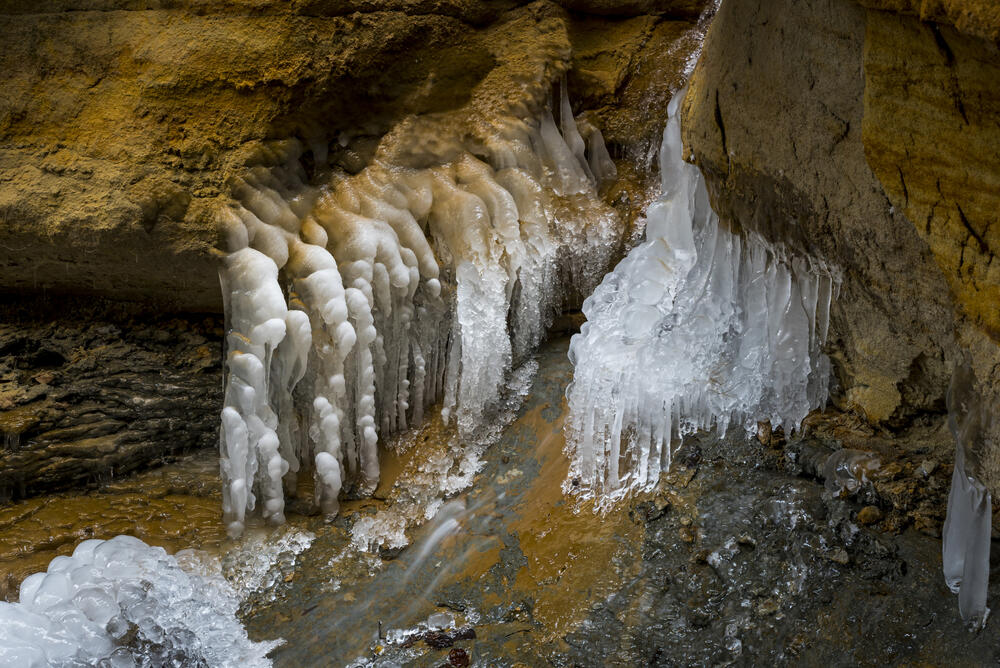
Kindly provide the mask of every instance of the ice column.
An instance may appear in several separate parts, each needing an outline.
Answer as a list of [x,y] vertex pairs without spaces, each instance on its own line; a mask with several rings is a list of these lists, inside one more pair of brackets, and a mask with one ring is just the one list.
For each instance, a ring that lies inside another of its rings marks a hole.
[[991,433],[987,421],[994,418],[986,412],[982,399],[975,389],[975,377],[968,365],[962,365],[955,371],[947,398],[949,413],[948,423],[956,443],[955,463],[943,532],[942,552],[945,581],[952,592],[958,594],[960,615],[976,631],[984,626],[989,612],[986,602],[987,594],[992,514],[991,495],[981,482],[969,473],[969,459],[984,448],[983,440]]
[[570,409],[567,431],[571,468],[568,488],[595,495],[606,503],[634,488],[650,488],[671,462],[671,439],[715,426],[724,432],[733,422],[752,432],[761,419],[788,430],[796,429],[808,412],[826,402],[829,361],[820,350],[828,331],[830,303],[840,284],[837,272],[819,259],[795,254],[754,234],[739,236],[721,227],[710,205],[700,170],[683,162],[678,110],[682,93],[671,101],[660,155],[662,196],[647,209],[646,239],[615,268],[583,304],[587,321],[571,343],[570,356],[575,366],[573,382],[567,392]]
[[534,118],[498,118],[480,126],[480,134],[455,151],[455,139],[439,138],[443,156],[437,165],[419,169],[390,164],[379,158],[357,175],[334,174],[325,185],[307,185],[297,142],[272,145],[261,162],[279,166],[253,168],[231,182],[232,203],[218,214],[228,253],[221,274],[227,317],[226,388],[221,440],[225,519],[230,535],[239,535],[259,497],[266,521],[284,521],[284,489],[293,487],[303,465],[315,470],[316,499],[325,513],[336,513],[342,489],[369,495],[379,483],[378,439],[420,422],[427,407],[442,399],[445,420],[455,420],[462,437],[472,437],[498,405],[511,366],[531,353],[569,294],[592,289],[619,240],[620,226],[613,211],[597,198],[598,179],[611,179],[615,172],[598,130],[588,125],[581,136],[563,85],[559,126],[547,107]]

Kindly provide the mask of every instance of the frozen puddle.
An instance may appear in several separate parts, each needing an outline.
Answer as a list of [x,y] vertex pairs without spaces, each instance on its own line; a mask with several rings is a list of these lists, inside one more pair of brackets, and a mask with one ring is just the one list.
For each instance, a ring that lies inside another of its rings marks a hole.
[[272,665],[266,655],[283,640],[251,641],[236,614],[249,594],[265,589],[275,596],[287,571],[294,567],[295,557],[312,543],[313,534],[291,528],[277,537],[249,536],[221,559],[200,551],[184,550],[174,555],[131,536],[118,536],[109,540],[87,540],[78,545],[72,555],[53,558],[46,572],[32,574],[21,584],[18,603],[0,603],[0,664],[7,666],[156,666],[171,665],[255,668]]

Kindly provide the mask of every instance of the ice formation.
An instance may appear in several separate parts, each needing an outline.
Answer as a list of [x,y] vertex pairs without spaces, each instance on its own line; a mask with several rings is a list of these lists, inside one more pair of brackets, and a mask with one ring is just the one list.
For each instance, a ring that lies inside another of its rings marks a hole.
[[104,665],[119,666],[201,665],[248,668],[271,665],[266,655],[278,642],[252,643],[237,618],[238,596],[222,577],[204,577],[183,571],[174,557],[133,537],[121,536],[108,540],[87,540],[78,545],[72,555],[53,558],[46,573],[35,573],[21,583],[19,603],[0,602],[0,666],[37,667]]
[[989,420],[997,419],[989,413],[975,388],[975,376],[966,364],[956,369],[948,394],[949,426],[956,442],[956,456],[942,539],[943,570],[946,582],[951,591],[958,594],[960,614],[974,629],[982,628],[990,611],[986,605],[989,574],[989,561],[992,519],[991,494],[970,472],[969,460],[986,448],[982,441],[997,431],[990,429]]
[[869,475],[876,473],[881,465],[881,459],[873,453],[854,449],[845,448],[835,452],[828,457],[823,468],[824,487],[836,497],[854,494],[865,484],[869,481]]
[[536,347],[567,292],[589,290],[606,268],[620,235],[615,214],[596,197],[597,182],[613,178],[614,169],[597,128],[586,126],[584,139],[573,117],[563,85],[559,128],[547,107],[533,117],[496,120],[482,135],[446,145],[432,167],[394,165],[380,157],[357,175],[334,174],[325,186],[307,186],[298,143],[279,146],[269,162],[283,166],[254,168],[233,183],[234,204],[220,213],[228,252],[221,275],[227,318],[227,374],[221,438],[224,518],[231,536],[240,534],[259,497],[264,518],[275,524],[284,521],[284,487],[293,486],[300,466],[311,463],[315,470],[317,499],[326,513],[336,513],[342,487],[362,495],[374,490],[379,480],[378,440],[420,422],[427,407],[442,400],[444,420],[454,419],[463,437],[473,433],[497,405],[510,367]]
[[595,495],[606,502],[634,488],[650,488],[671,462],[670,438],[717,426],[722,433],[734,422],[754,433],[758,421],[768,420],[788,432],[797,427],[810,410],[826,402],[830,362],[820,349],[827,336],[831,301],[839,287],[838,272],[821,261],[766,242],[757,234],[737,235],[722,228],[710,205],[699,169],[683,162],[678,110],[681,92],[670,102],[660,155],[662,195],[647,210],[646,240],[627,255],[583,304],[587,321],[570,346],[575,378],[567,392],[570,410],[567,429],[571,467],[566,489]]

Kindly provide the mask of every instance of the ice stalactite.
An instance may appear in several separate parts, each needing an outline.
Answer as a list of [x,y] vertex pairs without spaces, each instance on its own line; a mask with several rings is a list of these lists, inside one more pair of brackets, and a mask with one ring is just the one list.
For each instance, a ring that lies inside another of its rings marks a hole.
[[632,489],[651,487],[671,462],[671,439],[715,426],[723,433],[733,422],[753,433],[759,421],[768,420],[787,431],[797,428],[809,411],[824,404],[828,395],[829,359],[820,351],[828,332],[831,301],[839,288],[839,273],[820,260],[769,243],[756,234],[738,235],[724,229],[710,206],[700,170],[683,161],[678,109],[682,93],[671,101],[660,156],[662,196],[647,209],[646,239],[619,264],[583,304],[587,321],[570,346],[575,378],[567,392],[570,410],[567,426],[571,470],[567,488],[596,496],[605,504]]
[[221,441],[225,520],[230,535],[238,535],[260,497],[265,520],[283,522],[284,489],[292,486],[303,463],[315,467],[317,500],[325,513],[337,513],[339,492],[347,486],[356,494],[372,493],[379,481],[378,439],[420,422],[427,407],[442,400],[444,420],[454,419],[463,438],[475,433],[498,404],[511,366],[530,354],[565,301],[592,289],[617,248],[621,234],[615,213],[598,199],[596,187],[615,173],[598,129],[586,125],[584,140],[574,119],[563,85],[559,129],[548,107],[532,118],[502,118],[479,126],[479,136],[427,142],[441,149],[425,168],[395,164],[379,156],[358,175],[334,174],[326,184],[308,185],[299,159],[301,147],[293,141],[273,148],[269,168],[255,167],[232,183],[233,204],[219,213],[228,252],[221,275],[228,322],[225,401]]
[[992,518],[991,493],[970,473],[976,452],[989,451],[984,442],[994,430],[989,427],[989,420],[996,419],[988,411],[975,387],[975,377],[969,366],[963,365],[955,371],[947,396],[949,416],[948,423],[956,443],[956,456],[942,539],[943,570],[946,583],[953,593],[958,594],[960,615],[972,627],[978,630],[984,626],[988,615],[987,595]]

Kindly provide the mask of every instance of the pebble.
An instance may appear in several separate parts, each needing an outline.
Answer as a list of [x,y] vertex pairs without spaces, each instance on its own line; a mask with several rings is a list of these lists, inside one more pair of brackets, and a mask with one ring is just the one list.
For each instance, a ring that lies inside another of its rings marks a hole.
[[458,668],[468,667],[470,664],[470,659],[466,650],[459,648],[454,648],[449,652],[448,659],[449,665]]
[[773,598],[768,598],[761,602],[757,607],[757,613],[763,616],[771,615],[778,611],[780,606],[777,600]]
[[878,507],[869,505],[860,510],[857,515],[857,520],[859,524],[866,526],[872,525],[880,521],[883,517],[883,513]]
[[844,548],[837,548],[839,549],[832,550],[824,554],[825,558],[838,564],[845,565],[849,563],[849,556],[847,552]]

